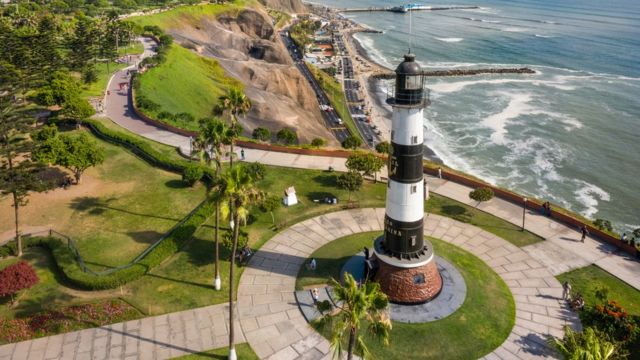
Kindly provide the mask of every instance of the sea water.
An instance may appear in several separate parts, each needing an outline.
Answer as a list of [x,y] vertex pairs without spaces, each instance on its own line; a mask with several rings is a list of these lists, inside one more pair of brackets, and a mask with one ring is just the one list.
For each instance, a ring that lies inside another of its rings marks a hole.
[[[469,0],[452,2],[424,3],[428,5],[478,5],[480,9],[414,12],[410,15],[385,12],[347,13],[346,16],[384,32],[380,35],[363,33],[355,35],[373,59],[391,68],[395,68],[409,47],[425,69],[437,69],[527,66],[537,71],[535,75],[491,75],[428,79],[432,104],[425,112],[425,143],[446,164],[491,182],[540,199],[554,202],[593,219],[602,218],[610,220],[618,230],[628,231],[640,227],[640,0],[590,0]],[[315,2],[335,7],[360,7],[401,5],[405,1],[316,0]]]

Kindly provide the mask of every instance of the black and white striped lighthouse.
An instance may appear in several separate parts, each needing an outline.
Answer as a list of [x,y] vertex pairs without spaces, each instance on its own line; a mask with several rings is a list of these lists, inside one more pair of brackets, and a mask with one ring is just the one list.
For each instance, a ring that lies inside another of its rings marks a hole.
[[391,148],[388,165],[388,182],[384,226],[384,235],[377,239],[374,246],[374,251],[378,266],[375,278],[381,285],[382,290],[388,295],[391,301],[399,303],[422,303],[430,300],[439,293],[442,283],[434,258],[432,245],[424,239],[423,228],[424,208],[423,145],[423,109],[430,104],[422,71],[413,54],[407,54],[396,70],[396,80],[393,94],[387,101],[393,108],[391,140]]

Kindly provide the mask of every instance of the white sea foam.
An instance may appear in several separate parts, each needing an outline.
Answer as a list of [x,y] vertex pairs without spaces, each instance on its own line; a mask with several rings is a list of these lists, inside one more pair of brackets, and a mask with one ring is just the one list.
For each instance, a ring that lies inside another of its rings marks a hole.
[[597,205],[599,204],[599,201],[610,201],[610,194],[601,188],[595,185],[582,180],[576,179],[575,181],[580,187],[576,190],[574,192],[578,201],[587,208],[580,213],[589,218],[594,216],[598,211]]
[[487,127],[493,130],[493,132],[490,137],[492,142],[499,145],[505,145],[505,136],[507,133],[506,126],[509,120],[514,119],[530,111],[531,107],[528,105],[534,95],[528,93],[497,92],[488,95],[505,96],[509,98],[509,104],[501,112],[491,115],[483,119],[482,124]]
[[555,36],[550,35],[534,34],[535,37],[544,38],[554,38]]
[[436,37],[435,39],[444,42],[453,43],[460,42],[464,40],[463,38],[440,38]]
[[508,32],[523,32],[527,31],[527,29],[520,27],[505,27],[507,28],[502,28],[501,31]]

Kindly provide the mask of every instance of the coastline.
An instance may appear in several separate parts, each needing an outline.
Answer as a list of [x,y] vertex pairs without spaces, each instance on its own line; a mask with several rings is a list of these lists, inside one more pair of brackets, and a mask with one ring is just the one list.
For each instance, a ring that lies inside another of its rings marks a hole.
[[[365,87],[364,95],[371,107],[373,118],[379,127],[383,122],[388,131],[383,132],[383,136],[386,141],[390,141],[391,118],[392,112],[385,103],[383,99],[386,95],[382,90],[382,82],[384,81],[376,76],[382,72],[392,72],[393,70],[375,61],[366,49],[354,35],[360,32],[370,32],[370,29],[362,26],[351,19],[347,19],[351,26],[344,31],[345,42],[353,46],[355,52],[361,63],[365,64],[365,69],[374,69],[364,71],[358,66],[354,67],[355,71],[361,76]],[[438,157],[434,150],[423,143],[423,157],[428,160],[438,163],[443,164],[442,159]],[[358,62],[354,60],[354,64]],[[348,46],[348,52],[350,47]]]

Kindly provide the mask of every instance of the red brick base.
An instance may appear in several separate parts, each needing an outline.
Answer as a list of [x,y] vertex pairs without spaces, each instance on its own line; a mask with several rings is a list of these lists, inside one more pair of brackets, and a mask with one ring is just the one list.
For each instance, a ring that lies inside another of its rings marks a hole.
[[[424,265],[413,268],[401,268],[390,265],[378,259],[379,267],[374,278],[380,285],[382,290],[388,297],[391,302],[405,304],[414,304],[427,302],[439,294],[442,287],[442,279],[438,271],[435,259]],[[425,282],[420,282],[423,278]]]

